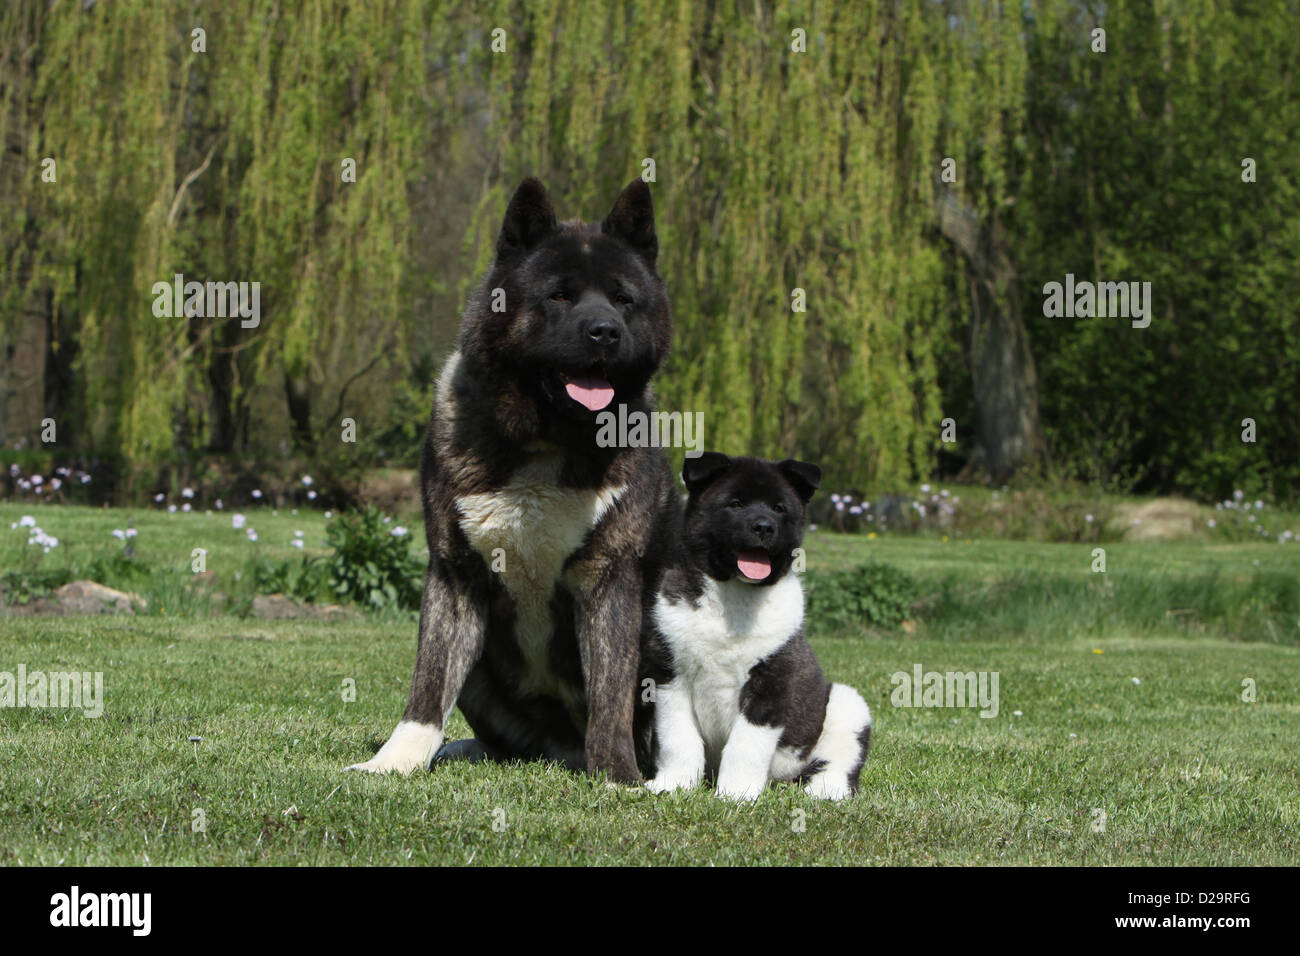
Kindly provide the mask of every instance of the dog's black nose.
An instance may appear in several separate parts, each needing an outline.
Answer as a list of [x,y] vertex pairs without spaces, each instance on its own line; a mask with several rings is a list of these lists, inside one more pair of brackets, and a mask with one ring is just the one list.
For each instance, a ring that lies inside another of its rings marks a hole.
[[751,529],[762,541],[771,538],[775,533],[776,529],[774,524],[769,518],[760,518],[753,521],[751,525]]
[[607,318],[594,319],[587,327],[587,334],[595,343],[603,347],[610,347],[618,344],[621,334],[621,329],[615,320]]

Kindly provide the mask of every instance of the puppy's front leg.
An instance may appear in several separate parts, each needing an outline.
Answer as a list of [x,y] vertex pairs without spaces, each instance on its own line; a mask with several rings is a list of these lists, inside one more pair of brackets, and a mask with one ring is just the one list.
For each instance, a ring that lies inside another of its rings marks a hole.
[[753,724],[741,714],[735,721],[723,749],[717,779],[717,793],[727,799],[752,801],[757,799],[768,783],[771,766],[783,728]]
[[588,773],[605,771],[611,780],[621,783],[638,783],[641,779],[635,756],[633,729],[641,620],[641,573],[635,558],[626,558],[600,576],[598,583],[578,601],[576,626],[588,703],[588,722],[585,741],[585,753]]
[[706,763],[704,742],[695,720],[689,692],[678,678],[657,688],[655,695],[654,731],[657,750],[656,776],[645,785],[651,791],[657,793],[695,786],[702,779]]
[[422,599],[417,656],[409,699],[403,718],[380,750],[368,761],[346,768],[375,773],[396,772],[406,774],[418,768],[428,768],[442,742],[445,722],[459,695],[469,671],[482,652],[484,637],[484,601],[480,589],[470,582],[453,580],[435,559],[431,559]]

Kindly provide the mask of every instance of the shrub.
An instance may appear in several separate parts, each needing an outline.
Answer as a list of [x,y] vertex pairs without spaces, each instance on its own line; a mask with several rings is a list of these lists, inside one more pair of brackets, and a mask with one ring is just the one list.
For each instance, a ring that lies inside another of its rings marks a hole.
[[329,582],[335,594],[342,598],[378,609],[391,607],[418,609],[421,597],[424,562],[411,550],[410,537],[403,528],[391,526],[377,509],[368,506],[363,510],[339,516],[329,524],[326,538],[335,551],[326,560],[329,571]]
[[911,616],[912,606],[921,592],[915,580],[904,571],[889,565],[877,563],[840,571],[809,575],[808,596],[808,617],[818,623],[852,624],[891,629],[897,628]]

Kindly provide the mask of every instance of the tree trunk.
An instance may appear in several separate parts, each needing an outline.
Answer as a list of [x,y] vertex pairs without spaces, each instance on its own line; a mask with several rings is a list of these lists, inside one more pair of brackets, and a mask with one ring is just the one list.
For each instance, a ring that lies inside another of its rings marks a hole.
[[311,423],[311,405],[310,386],[305,380],[291,375],[285,372],[286,399],[289,413],[292,444],[294,451],[299,454],[310,456],[315,454],[315,437]]
[[964,473],[983,473],[996,482],[1002,482],[1021,469],[1042,463],[1046,449],[1040,421],[1036,370],[1020,308],[1015,270],[1008,243],[995,223],[989,227],[945,185],[939,185],[937,219],[941,233],[950,240],[970,265],[972,291],[969,360],[976,411],[977,445]]

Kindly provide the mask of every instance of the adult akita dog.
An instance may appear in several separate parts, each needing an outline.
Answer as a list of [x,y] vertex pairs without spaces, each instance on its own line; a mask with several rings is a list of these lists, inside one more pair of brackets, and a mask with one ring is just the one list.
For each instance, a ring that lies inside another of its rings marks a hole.
[[376,755],[353,769],[406,773],[429,765],[444,741],[444,726],[457,703],[488,757],[550,759],[626,782],[639,781],[649,742],[648,714],[636,705],[641,621],[653,596],[677,511],[674,482],[661,449],[599,446],[596,413],[625,403],[630,411],[651,412],[650,380],[668,352],[671,336],[670,304],[655,265],[658,248],[650,190],[640,178],[627,185],[602,223],[558,222],[542,183],[527,178],[509,202],[489,273],[468,301],[457,346],[440,375],[422,457],[422,496],[429,555],[411,694],[402,720]]

